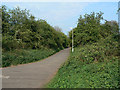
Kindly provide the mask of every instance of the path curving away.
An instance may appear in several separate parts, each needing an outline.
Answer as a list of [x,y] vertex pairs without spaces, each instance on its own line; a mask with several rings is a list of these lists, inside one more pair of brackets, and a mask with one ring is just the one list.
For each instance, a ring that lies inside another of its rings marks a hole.
[[40,88],[51,79],[52,79],[52,78],[57,71],[61,64],[65,62],[67,59],[69,55],[70,49],[71,48],[66,48],[68,49],[65,49],[45,59],[39,62],[32,63],[28,64],[20,65],[14,67],[10,67],[2,69],[2,75],[5,77],[2,77],[2,88]]

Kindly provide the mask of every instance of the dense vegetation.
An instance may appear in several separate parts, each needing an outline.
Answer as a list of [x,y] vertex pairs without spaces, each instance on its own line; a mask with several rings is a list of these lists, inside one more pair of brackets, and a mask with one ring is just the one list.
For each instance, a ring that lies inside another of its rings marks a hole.
[[[68,59],[60,69],[55,77],[46,87],[51,88],[105,88],[118,88],[119,86],[119,80],[118,61],[120,57],[120,42],[119,44],[120,37],[118,33],[118,23],[115,21],[109,21],[105,20],[105,23],[103,24],[100,23],[105,19],[102,17],[103,13],[102,12],[98,13],[94,13],[88,14],[86,14],[78,19],[78,23],[76,28],[73,29],[74,37],[74,45],[75,51],[71,53]],[[22,10],[19,8],[9,9],[5,6],[2,6],[2,34],[3,40],[2,38],[3,63],[3,67],[14,65],[27,63],[34,62],[47,57],[64,48],[68,47],[69,43],[67,36],[62,33],[60,28],[58,27],[53,27],[48,24],[45,20],[41,20],[41,19],[36,20],[34,16],[30,14],[28,10]],[[72,38],[72,31],[69,32],[70,42]],[[70,44],[71,46],[71,41]]]
[[42,48],[44,49],[38,49],[40,50],[36,49],[27,49],[29,50],[25,49],[23,49],[19,50],[21,49],[17,50],[19,49],[12,51],[10,51],[3,53],[2,60],[3,58],[3,65],[1,66],[5,67],[14,65],[23,64],[24,64],[37,61],[45,58],[55,53],[56,51],[52,49]]
[[[46,87],[51,88],[118,88],[119,86],[119,80],[118,61],[120,57],[120,42],[119,44],[120,37],[118,33],[118,24],[114,21],[107,21],[103,24],[100,23],[101,20],[103,20],[102,13],[96,13],[98,14],[92,13],[90,15],[86,14],[85,15],[83,19],[81,15],[80,18],[79,18],[77,27],[73,29],[74,31],[74,38],[75,50],[72,54],[72,51],[68,59],[64,64],[59,70],[57,74],[54,79],[50,81],[51,82],[47,84]],[[71,31],[70,33],[70,39],[71,37]]]
[[106,39],[104,39],[102,40],[97,43],[95,43],[91,45],[87,45],[75,48],[75,52],[73,53],[71,53],[70,57],[69,57],[67,62],[61,67],[56,76],[48,85],[47,87],[52,88],[102,88],[100,87],[107,88],[118,88],[119,77],[118,68],[118,59],[119,61],[118,52],[118,39],[112,38],[114,37],[110,37]]
[[[83,18],[81,15],[79,19],[78,18],[78,23],[76,28],[73,29],[74,37],[74,45],[75,47],[81,45],[90,44],[94,43],[98,41],[102,38],[105,38],[109,36],[110,35],[114,34],[118,34],[118,23],[115,21],[108,21],[103,19],[105,18],[102,17],[103,13],[102,12],[98,13],[95,14],[94,12],[92,13],[89,15],[90,14],[85,14]],[[69,36],[71,40],[72,38],[71,36],[72,32],[69,32]],[[101,24],[101,20],[102,22],[103,20],[106,22],[103,24]]]
[[[2,6],[2,41],[3,59],[3,66],[6,66],[14,64],[15,63],[12,62],[18,62],[16,64],[18,64],[32,62],[32,60],[23,60],[25,59],[29,59],[27,57],[30,55],[34,57],[36,57],[36,55],[34,55],[34,50],[30,50],[33,49],[38,49],[35,51],[39,51],[36,53],[42,52],[48,52],[49,49],[50,51],[50,52],[45,54],[49,54],[47,55],[45,55],[46,57],[49,55],[53,54],[53,52],[56,52],[67,47],[68,47],[68,39],[66,35],[59,30],[57,30],[53,27],[48,24],[45,20],[41,20],[41,19],[36,20],[34,16],[29,13],[29,10],[22,10],[18,7],[13,9],[9,9],[5,6]],[[42,59],[44,56],[44,53],[42,54],[40,54],[39,59],[37,56],[37,60]],[[18,56],[18,58],[16,58],[19,54],[22,55],[23,59],[21,61]],[[24,50],[28,50],[28,53],[27,51],[25,52],[26,54],[20,54],[23,50],[23,53],[24,53]],[[29,50],[32,53],[30,54],[29,55]],[[24,55],[28,54],[28,56],[26,56]],[[37,61],[35,60],[33,59],[33,61]],[[17,53],[16,51],[17,49]],[[44,51],[45,50],[47,51]]]

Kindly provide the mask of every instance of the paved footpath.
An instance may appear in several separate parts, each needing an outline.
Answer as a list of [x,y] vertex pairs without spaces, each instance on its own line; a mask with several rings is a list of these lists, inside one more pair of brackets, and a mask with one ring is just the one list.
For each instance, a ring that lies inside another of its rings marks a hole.
[[55,74],[59,68],[61,64],[63,64],[67,59],[69,55],[70,49],[71,48],[67,48],[43,60],[38,62],[27,64],[15,66],[2,69],[2,88],[39,88],[43,87],[43,85],[47,83],[50,79],[52,79]]

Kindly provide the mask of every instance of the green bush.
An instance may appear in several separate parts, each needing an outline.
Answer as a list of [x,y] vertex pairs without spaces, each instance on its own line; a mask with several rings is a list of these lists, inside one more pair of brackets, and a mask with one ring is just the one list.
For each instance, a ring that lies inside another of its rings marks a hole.
[[[103,38],[103,39],[113,34],[118,34],[119,31],[118,24],[116,21],[108,21],[104,19],[105,21],[105,22],[103,25],[101,22],[103,19],[103,15],[102,17],[103,13],[102,12],[96,13],[93,12],[89,14],[84,14],[86,15],[82,16],[79,17],[77,27],[76,26],[73,30],[74,44],[75,48],[77,46],[89,44],[95,43],[99,41],[99,40]],[[70,39],[72,39],[72,31],[70,31],[69,34]]]
[[4,4],[0,9],[2,12],[2,48],[3,56],[2,54],[3,60],[3,67],[5,67],[13,65],[28,63],[40,60],[49,56],[56,52],[68,47],[68,38],[63,32],[55,30],[55,29],[44,20],[38,19],[40,20],[36,20],[34,16],[30,14],[28,10],[26,9],[22,10],[18,7],[13,9],[8,9]]
[[18,49],[41,49],[43,47],[52,48],[50,49],[58,50],[58,51],[63,49],[67,47],[68,47],[68,38],[63,32],[55,30],[55,29],[44,20],[38,19],[40,20],[36,20],[34,16],[30,14],[28,10],[24,9],[25,10],[22,10],[18,7],[13,9],[9,9],[5,6],[3,5],[1,9],[2,9],[2,34],[3,38],[2,41],[3,45],[3,49],[4,51],[8,51]]
[[71,53],[70,57],[69,57],[67,62],[64,63],[64,64],[59,70],[57,74],[54,79],[49,82],[45,87],[50,88],[118,88],[119,86],[119,76],[118,67],[119,53],[119,49],[118,36],[114,35],[116,36],[113,35],[96,43],[89,45],[82,46],[80,47],[76,47],[74,53]]
[[24,64],[32,62],[38,61],[47,57],[55,53],[57,51],[50,49],[45,49],[33,50],[31,49],[27,50],[20,49],[12,51],[3,52],[2,59],[2,67],[7,67],[13,65]]

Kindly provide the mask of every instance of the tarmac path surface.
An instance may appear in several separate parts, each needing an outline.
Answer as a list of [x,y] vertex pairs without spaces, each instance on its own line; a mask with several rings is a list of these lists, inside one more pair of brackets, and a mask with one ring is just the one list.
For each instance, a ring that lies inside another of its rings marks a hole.
[[67,59],[69,55],[70,49],[71,48],[66,48],[68,49],[65,49],[49,57],[38,62],[27,64],[10,67],[4,68],[2,70],[2,77],[1,76],[0,78],[2,78],[2,84],[2,88],[42,88],[45,84],[51,80],[56,73],[60,67]]

